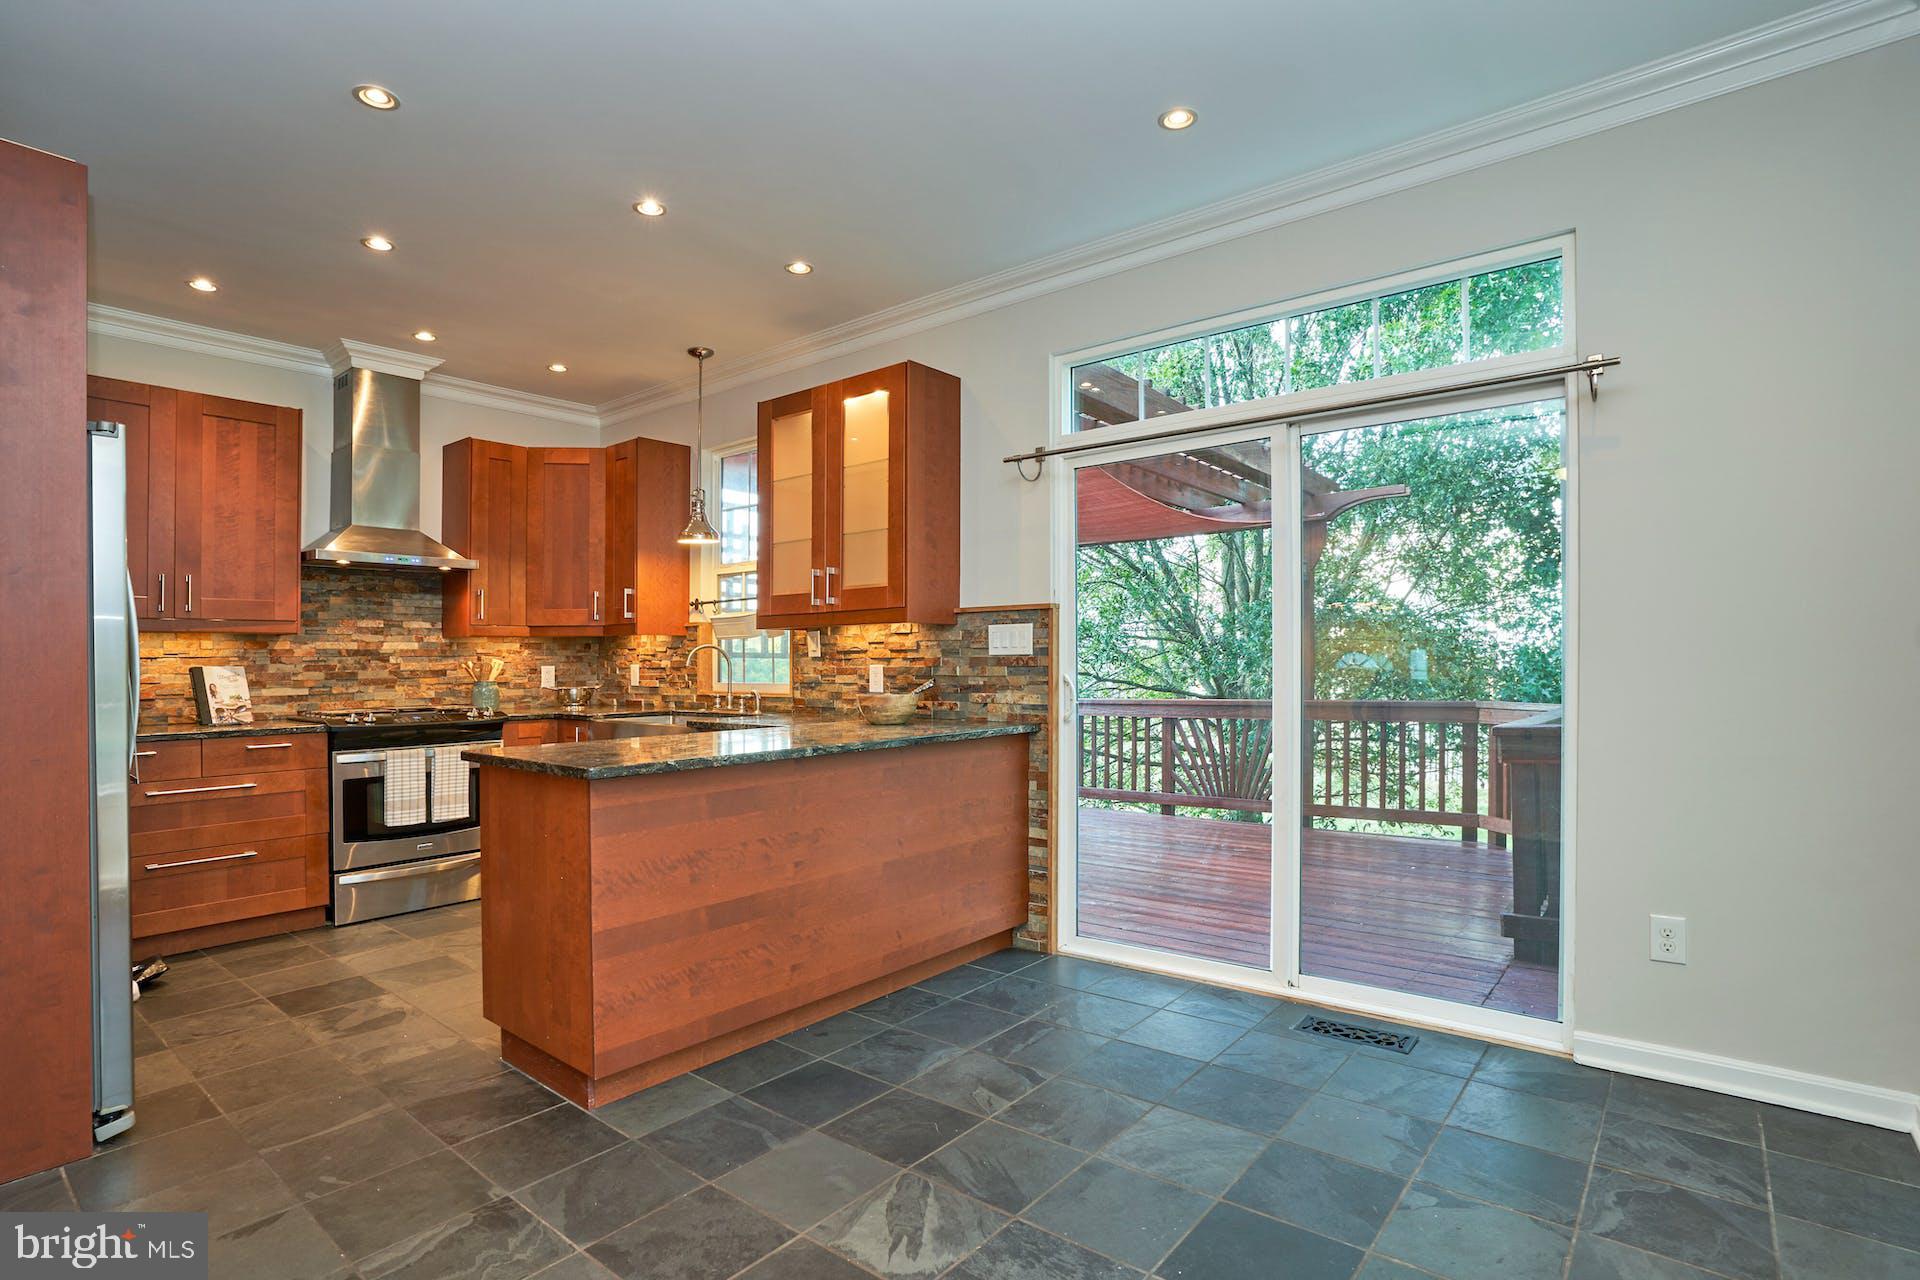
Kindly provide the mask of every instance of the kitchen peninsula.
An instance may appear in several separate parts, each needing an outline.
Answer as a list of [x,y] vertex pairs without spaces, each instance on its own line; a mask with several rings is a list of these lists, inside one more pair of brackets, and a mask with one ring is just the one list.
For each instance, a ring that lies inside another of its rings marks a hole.
[[484,1017],[501,1027],[505,1059],[582,1106],[598,1106],[1003,947],[1027,916],[1027,725],[933,722],[878,727],[847,719],[797,718],[759,727],[466,752],[488,772],[482,789]]

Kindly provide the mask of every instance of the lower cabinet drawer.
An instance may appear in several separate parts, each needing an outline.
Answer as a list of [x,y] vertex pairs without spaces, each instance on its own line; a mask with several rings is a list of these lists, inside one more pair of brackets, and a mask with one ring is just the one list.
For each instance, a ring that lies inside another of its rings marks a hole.
[[229,849],[255,847],[255,843],[326,832],[330,805],[325,769],[306,769],[144,782],[132,788],[129,821],[132,852],[136,860],[218,845]]
[[201,741],[193,739],[180,740],[143,740],[136,743],[134,755],[134,773],[139,782],[151,782],[198,777],[201,769]]
[[130,866],[131,933],[136,938],[325,904],[327,897],[327,839],[323,834],[153,855],[135,855]]
[[327,766],[326,736],[323,732],[272,736],[232,737],[206,740],[201,744],[202,776],[210,778],[232,774],[322,768]]
[[512,721],[503,726],[502,737],[503,745],[509,747],[548,744],[558,741],[557,733],[561,722],[551,720]]

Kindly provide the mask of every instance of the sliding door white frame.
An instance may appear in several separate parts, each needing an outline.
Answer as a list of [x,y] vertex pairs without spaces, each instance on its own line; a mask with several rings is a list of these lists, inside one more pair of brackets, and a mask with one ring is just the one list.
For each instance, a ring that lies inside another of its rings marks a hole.
[[[1060,952],[1269,994],[1295,997],[1347,1010],[1557,1050],[1571,1046],[1572,992],[1578,664],[1578,435],[1586,388],[1578,377],[1560,382],[1438,399],[1412,410],[1404,405],[1290,426],[1278,415],[1273,423],[1195,434],[1176,443],[1115,440],[1111,447],[1056,460],[1051,471],[1053,578],[1061,608],[1057,650],[1055,762],[1057,803],[1055,877],[1050,894]],[[1300,831],[1298,787],[1291,781],[1301,776],[1301,617],[1302,502],[1298,477],[1303,436],[1557,398],[1563,399],[1563,736],[1561,846],[1560,1019],[1556,1022],[1300,973]],[[1268,440],[1274,463],[1274,748],[1273,871],[1271,884],[1272,968],[1263,970],[1140,946],[1082,938],[1077,933],[1077,797],[1080,768],[1077,710],[1076,479],[1079,469],[1127,459],[1255,440]]]
[[[1273,924],[1270,968],[1260,969],[1157,949],[1078,937],[1077,918],[1078,781],[1081,773],[1077,704],[1077,478],[1079,471],[1118,461],[1234,443],[1268,442],[1275,476],[1281,475],[1289,438],[1282,427],[1264,424],[1193,435],[1175,444],[1116,441],[1112,447],[1060,459],[1052,467],[1052,572],[1061,606],[1055,642],[1060,685],[1054,692],[1056,714],[1054,764],[1056,772],[1055,879],[1049,892],[1060,952],[1275,995],[1288,995],[1288,964],[1297,951],[1290,894],[1276,863],[1271,879],[1270,919]],[[1293,626],[1283,601],[1279,530],[1274,531],[1275,560],[1273,688],[1281,691],[1285,656],[1292,648],[1277,641],[1283,626]],[[1267,829],[1279,854],[1279,811]],[[1282,725],[1280,703],[1275,697],[1275,726]],[[1276,507],[1287,485],[1276,484]],[[1297,507],[1298,493],[1288,499]]]

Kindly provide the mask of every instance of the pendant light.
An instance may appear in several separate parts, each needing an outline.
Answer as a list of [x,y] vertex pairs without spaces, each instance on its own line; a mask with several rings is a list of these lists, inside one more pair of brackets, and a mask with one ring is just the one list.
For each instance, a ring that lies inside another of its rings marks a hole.
[[[689,506],[690,518],[677,540],[680,545],[696,546],[713,545],[719,542],[719,536],[707,517],[704,486],[697,485],[691,490]],[[698,377],[695,460],[698,467],[704,470],[704,363],[713,353],[712,348],[695,346],[687,349],[687,354],[697,361]]]

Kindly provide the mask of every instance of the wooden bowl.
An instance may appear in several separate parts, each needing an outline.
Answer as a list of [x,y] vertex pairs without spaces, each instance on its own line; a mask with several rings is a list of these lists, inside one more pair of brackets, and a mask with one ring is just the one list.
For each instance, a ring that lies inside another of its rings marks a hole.
[[858,701],[860,713],[868,723],[878,725],[894,725],[906,723],[918,714],[920,693],[892,693],[872,694],[860,694]]

